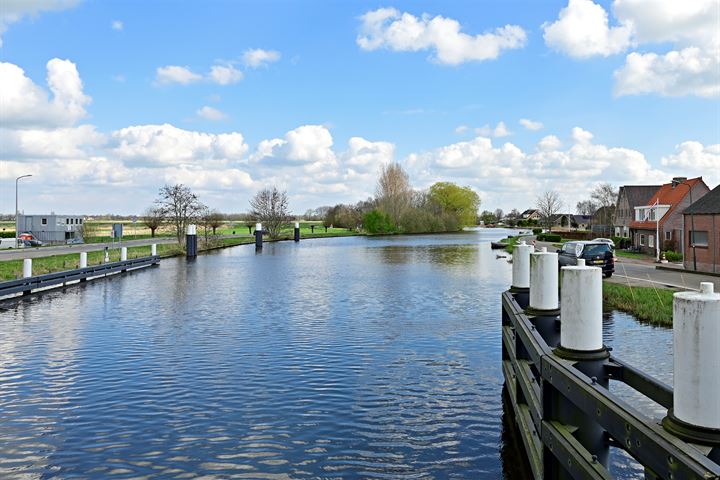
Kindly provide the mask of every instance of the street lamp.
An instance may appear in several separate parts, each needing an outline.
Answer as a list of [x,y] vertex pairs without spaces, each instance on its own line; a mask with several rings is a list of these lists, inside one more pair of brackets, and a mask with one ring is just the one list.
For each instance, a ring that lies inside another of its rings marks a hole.
[[15,183],[16,183],[15,187],[15,194],[16,192],[15,198],[15,222],[16,232],[15,230],[16,245],[18,241],[19,229],[19,223],[18,194],[18,183],[20,179],[33,176],[30,174],[26,174],[28,175],[23,175],[16,178]]

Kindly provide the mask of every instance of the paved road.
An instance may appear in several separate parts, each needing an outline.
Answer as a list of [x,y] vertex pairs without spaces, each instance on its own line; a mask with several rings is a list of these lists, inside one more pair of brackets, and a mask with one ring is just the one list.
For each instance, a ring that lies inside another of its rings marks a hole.
[[[680,270],[676,271],[658,270],[655,263],[641,261],[618,257],[613,276],[606,281],[625,285],[664,288],[672,288],[688,290],[699,290],[700,282],[714,282],[716,292],[720,292],[720,277],[685,272]],[[549,242],[536,242],[536,248],[547,247],[548,251],[554,251],[558,248]],[[530,241],[535,237],[523,237]]]
[[[38,258],[50,256],[102,250],[106,247],[113,247],[113,243],[92,243],[88,244],[64,245],[41,247],[28,247],[20,249],[6,249],[0,250],[0,261],[30,258]],[[154,244],[168,244],[177,243],[176,238],[161,237],[151,239],[147,239],[124,241],[121,246],[129,247],[144,246]],[[114,246],[119,248],[119,244],[115,242]]]

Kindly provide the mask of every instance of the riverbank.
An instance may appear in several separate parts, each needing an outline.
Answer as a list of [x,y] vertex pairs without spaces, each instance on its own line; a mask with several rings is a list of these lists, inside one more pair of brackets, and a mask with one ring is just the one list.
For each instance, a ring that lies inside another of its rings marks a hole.
[[640,321],[659,326],[672,327],[673,290],[649,287],[632,287],[603,281],[603,306],[605,310],[619,310],[632,314]]

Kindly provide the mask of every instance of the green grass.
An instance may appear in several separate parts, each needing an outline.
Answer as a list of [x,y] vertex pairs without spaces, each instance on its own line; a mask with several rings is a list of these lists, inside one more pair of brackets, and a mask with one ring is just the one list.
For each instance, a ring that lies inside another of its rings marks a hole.
[[511,236],[513,237],[508,237],[499,241],[502,243],[506,244],[505,250],[510,253],[513,253],[515,246],[520,240],[520,236]]
[[623,250],[615,250],[615,257],[621,257],[634,259],[645,260],[654,260],[654,257],[650,255],[642,253],[630,252]]
[[604,308],[608,310],[617,309],[634,315],[637,319],[651,324],[672,327],[673,296],[675,291],[663,288],[656,289],[651,287],[635,287],[607,282],[603,282],[603,290]]

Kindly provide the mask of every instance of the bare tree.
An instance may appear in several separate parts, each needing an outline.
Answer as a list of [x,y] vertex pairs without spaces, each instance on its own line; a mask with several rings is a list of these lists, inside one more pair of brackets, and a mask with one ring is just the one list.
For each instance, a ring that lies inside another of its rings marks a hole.
[[405,211],[410,207],[412,198],[412,188],[410,184],[408,175],[398,163],[391,163],[383,166],[381,170],[376,189],[376,195],[379,208],[389,214],[395,225],[399,225],[400,219]]
[[205,207],[199,200],[196,194],[191,191],[190,188],[182,184],[177,184],[173,186],[166,185],[161,188],[156,203],[161,210],[165,218],[174,225],[177,237],[179,243],[183,243],[184,235],[188,225],[197,220],[202,213]]
[[504,217],[504,213],[502,209],[498,208],[497,208],[494,213],[495,216],[497,221],[500,222]]
[[577,213],[581,215],[593,215],[598,208],[597,204],[591,200],[586,200],[576,203],[576,209]]
[[561,201],[558,193],[554,191],[546,191],[536,198],[536,206],[540,219],[540,223],[549,230],[551,229],[554,217],[559,212],[562,207],[562,201]]
[[250,205],[252,209],[251,215],[257,219],[269,233],[271,238],[278,238],[282,227],[288,220],[288,199],[286,191],[280,191],[274,186],[271,188],[267,188],[260,191],[250,200]]
[[208,225],[212,230],[212,234],[216,236],[216,230],[222,226],[225,220],[225,219],[222,213],[215,209],[214,209],[209,212],[207,220]]
[[600,183],[591,193],[591,199],[597,204],[598,208],[603,207],[614,207],[617,203],[619,192],[609,183]]
[[156,230],[161,227],[165,220],[162,208],[155,206],[149,206],[144,212],[141,217],[141,220],[144,225],[151,230],[151,237],[155,237]]

